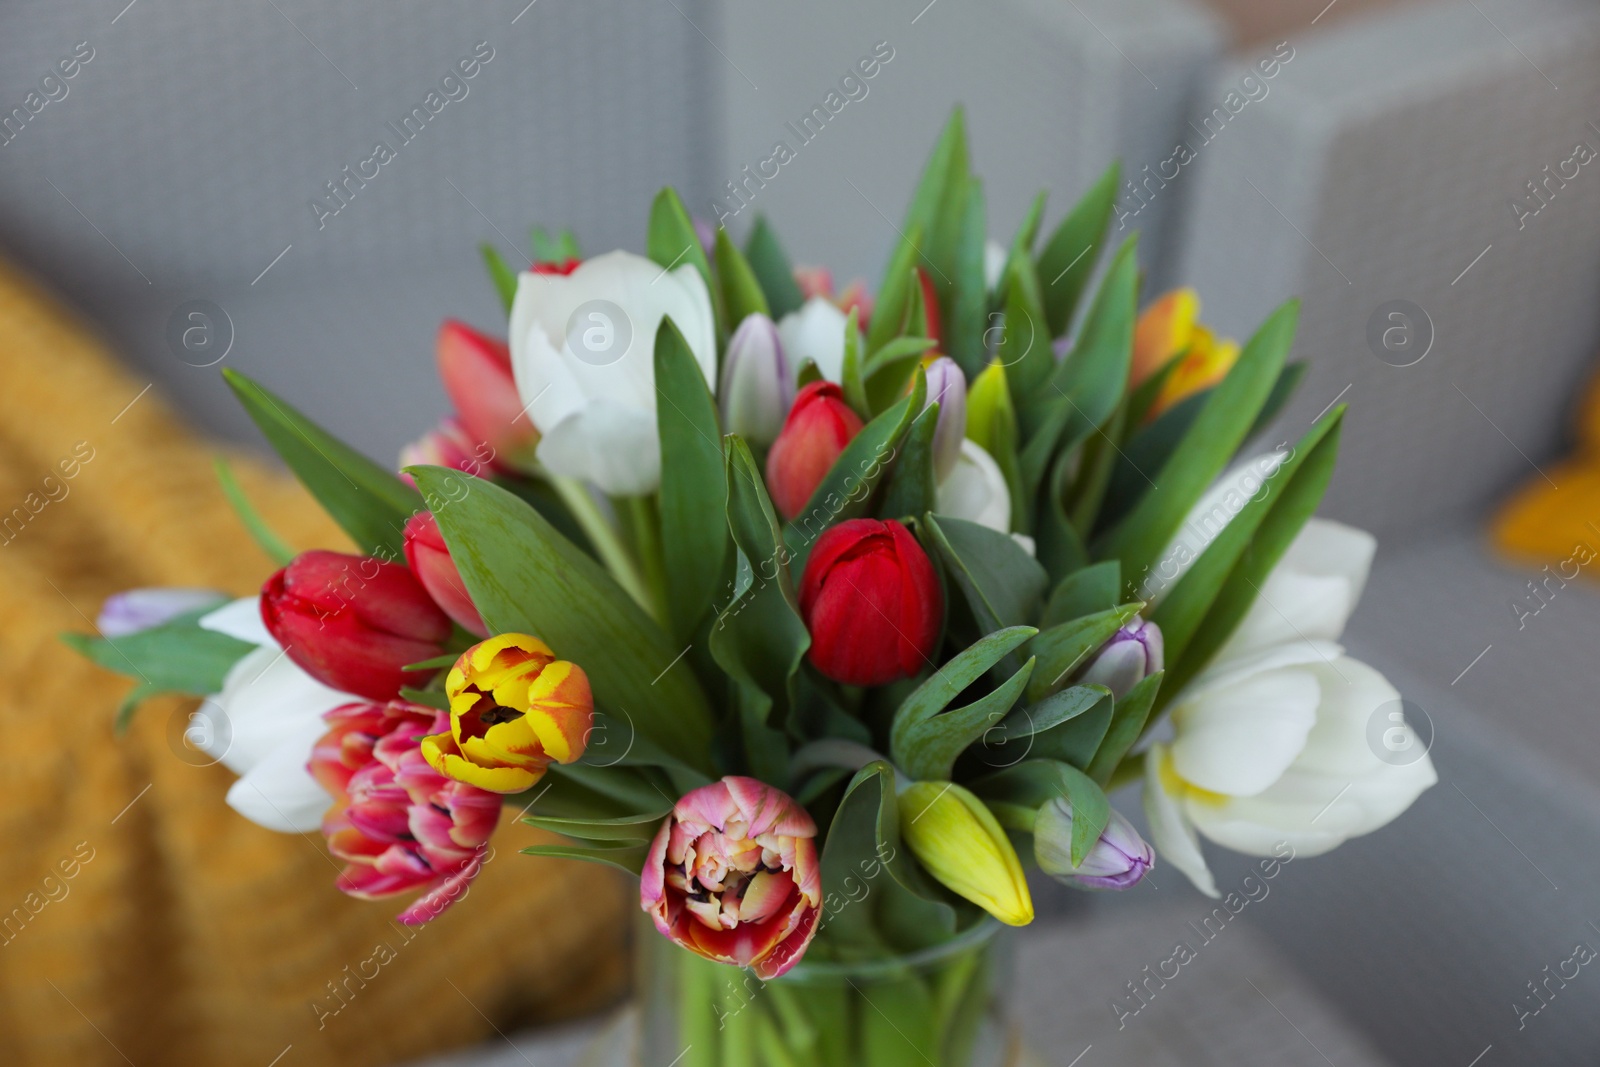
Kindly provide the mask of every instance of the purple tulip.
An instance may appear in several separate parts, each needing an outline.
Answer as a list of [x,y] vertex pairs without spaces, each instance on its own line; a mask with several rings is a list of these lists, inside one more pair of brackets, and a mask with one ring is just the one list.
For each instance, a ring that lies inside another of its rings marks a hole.
[[924,406],[937,402],[940,406],[933,444],[936,479],[942,482],[957,463],[966,428],[966,408],[967,386],[964,374],[958,365],[948,356],[940,356],[928,362],[925,368],[927,391]]
[[775,324],[768,316],[757,312],[746,316],[730,338],[724,360],[718,394],[725,432],[739,434],[755,447],[768,447],[777,437],[795,397],[792,376]]
[[127,590],[106,598],[96,622],[96,627],[105,638],[117,638],[161,625],[179,616],[197,609],[222,603],[226,598],[225,594],[213,590],[169,587],[152,587]]
[[1113,809],[1106,827],[1081,864],[1074,866],[1071,861],[1070,848],[1074,812],[1069,799],[1059,797],[1040,807],[1034,826],[1035,859],[1042,871],[1066,885],[1087,890],[1123,890],[1135,886],[1154,865],[1154,852],[1125,817]]
[[1089,665],[1075,681],[1079,684],[1100,684],[1110,689],[1115,700],[1121,700],[1143,679],[1163,668],[1163,639],[1158,625],[1136,616],[1103,645]]

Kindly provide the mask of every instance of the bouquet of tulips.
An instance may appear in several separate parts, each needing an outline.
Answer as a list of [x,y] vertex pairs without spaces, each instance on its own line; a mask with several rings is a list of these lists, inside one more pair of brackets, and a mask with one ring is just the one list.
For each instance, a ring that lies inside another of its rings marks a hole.
[[[96,635],[70,639],[99,664],[141,678],[123,711],[158,689],[205,695],[189,737],[239,775],[227,802],[275,831],[321,830],[344,869],[338,888],[365,899],[417,893],[400,920],[423,923],[461,896],[481,865],[504,804],[558,837],[527,851],[610,865],[638,878],[640,906],[672,948],[683,1063],[971,1063],[989,988],[980,956],[953,954],[928,972],[900,963],[1035,917],[1024,863],[1078,889],[1127,890],[1161,857],[1216,896],[1197,836],[1257,856],[1313,855],[1389,822],[1435,780],[1427,757],[1397,761],[1370,744],[1369,721],[1399,694],[1336,643],[1369,570],[1371,536],[1312,516],[1333,470],[1343,409],[1335,406],[1298,438],[1237,459],[1293,391],[1294,303],[1276,309],[1243,347],[1212,336],[1187,289],[1139,305],[1135,239],[1107,248],[1118,170],[1113,166],[1041,241],[1042,193],[1006,248],[991,241],[958,110],[932,152],[878,289],[835,293],[826,271],[796,269],[762,220],[743,245],[694,221],[670,188],[651,206],[645,257],[621,250],[584,259],[572,237],[534,232],[534,264],[519,274],[483,250],[509,317],[509,342],[450,321],[438,334],[438,365],[456,414],[404,451],[399,474],[353,451],[254,380],[224,372],[263,434],[360,551],[289,550],[222,473],[245,526],[284,566],[244,601],[196,590],[136,590],[109,601]],[[1141,778],[1151,847],[1106,795]],[[890,968],[854,994],[815,978],[854,965]],[[738,967],[773,991],[752,996]]]

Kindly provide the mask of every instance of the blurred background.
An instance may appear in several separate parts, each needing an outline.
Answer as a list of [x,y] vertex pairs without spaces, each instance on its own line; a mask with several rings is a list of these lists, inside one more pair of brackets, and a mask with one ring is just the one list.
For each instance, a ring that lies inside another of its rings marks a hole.
[[[4,889],[20,903],[82,839],[94,854],[65,896],[0,946],[0,1060],[18,1062],[153,1063],[396,1063],[489,1039],[450,1063],[565,1063],[590,1022],[550,1040],[519,1028],[594,1010],[622,988],[621,950],[580,924],[552,939],[550,912],[620,906],[586,874],[552,873],[536,903],[515,870],[487,878],[478,915],[465,906],[335,1026],[313,1006],[366,945],[346,924],[387,927],[382,904],[272,910],[332,879],[314,844],[274,842],[219,804],[228,776],[175,759],[163,711],[125,743],[109,735],[120,684],[50,650],[53,630],[83,626],[106,592],[155,579],[247,591],[266,569],[218,506],[210,455],[265,450],[218,372],[238,366],[383,463],[446,412],[431,347],[444,317],[504,332],[477,243],[526,263],[529,224],[573,229],[586,252],[642,247],[650,197],[672,183],[695,214],[743,237],[758,212],[774,224],[794,260],[875,282],[925,155],[953,104],[964,103],[993,237],[1005,244],[1041,187],[1049,228],[1115,157],[1126,179],[1113,231],[1139,231],[1146,299],[1175,284],[1199,288],[1206,322],[1241,341],[1285,297],[1305,302],[1294,354],[1310,371],[1269,440],[1292,439],[1333,402],[1350,403],[1341,461],[1323,513],[1378,533],[1379,561],[1346,643],[1391,678],[1426,722],[1441,782],[1388,830],[1291,868],[1193,977],[1120,1031],[1110,1002],[1209,909],[1173,872],[1118,900],[1051,897],[1052,932],[1024,945],[1021,965],[1054,997],[1032,1026],[1046,1062],[1478,1065],[1600,1061],[1600,976],[1550,978],[1584,944],[1600,947],[1600,601],[1588,573],[1555,572],[1580,544],[1600,548],[1600,462],[1590,457],[1583,401],[1600,349],[1600,10],[1587,0],[824,0],[801,4],[698,0],[481,0],[476,3],[142,0],[9,0],[0,11],[0,442],[6,511],[81,440],[95,452],[65,498],[4,544],[3,715],[40,755],[5,762]],[[309,540],[327,533],[275,478],[243,461],[280,522]],[[869,55],[880,67],[826,122],[801,123]],[[773,179],[750,177],[781,141],[794,153]],[[381,140],[395,149],[373,178],[355,174]],[[183,337],[198,308],[209,332],[199,350]],[[1233,882],[1235,858],[1213,852],[1219,885]],[[60,699],[44,709],[34,682],[45,674]]]

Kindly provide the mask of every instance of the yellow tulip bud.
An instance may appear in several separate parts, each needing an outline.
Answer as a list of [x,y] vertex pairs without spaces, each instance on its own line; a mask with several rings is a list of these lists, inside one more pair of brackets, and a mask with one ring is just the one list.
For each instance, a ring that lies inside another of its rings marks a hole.
[[982,907],[1000,921],[1013,926],[1028,925],[1035,914],[1020,860],[1000,824],[982,801],[965,788],[950,782],[917,782],[898,793],[902,838],[923,866],[936,880],[957,894]]
[[1196,324],[1187,350],[1168,374],[1155,401],[1151,406],[1148,417],[1152,419],[1187,397],[1218,385],[1231,369],[1240,354],[1240,346],[1232,340],[1219,340],[1204,326]]
[[1155,300],[1140,314],[1135,327],[1129,387],[1136,387],[1159,371],[1170,361],[1190,346],[1200,307],[1198,294],[1191,288],[1182,288],[1167,292]]

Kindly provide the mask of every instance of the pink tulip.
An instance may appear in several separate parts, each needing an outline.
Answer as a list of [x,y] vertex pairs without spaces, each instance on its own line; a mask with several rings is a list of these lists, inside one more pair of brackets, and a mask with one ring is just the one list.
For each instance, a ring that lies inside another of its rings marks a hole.
[[470,437],[490,444],[501,463],[523,469],[532,463],[540,435],[525,410],[514,380],[508,343],[478,332],[453,319],[445,321],[437,338],[437,361],[444,387]]
[[[456,417],[443,418],[436,427],[402,448],[398,465],[402,468],[417,465],[434,465],[462,471],[474,476],[486,476],[498,470],[495,450],[485,441],[475,440]],[[402,472],[399,477],[415,488],[415,482],[409,474]]]
[[816,825],[804,808],[784,793],[753,778],[732,776],[692,791],[679,800],[654,839],[641,878],[641,905],[664,936],[707,959],[752,968],[759,978],[768,980],[784,974],[799,961],[817,930],[821,899],[820,868],[815,843]]
[[464,628],[481,637],[487,637],[489,632],[478,610],[472,601],[432,513],[427,511],[415,514],[408,520],[404,530],[404,549],[407,563],[426,591],[445,613]]
[[418,925],[435,918],[464,893],[483,865],[488,839],[498,823],[502,799],[496,794],[447,778],[426,764],[418,743],[419,736],[449,730],[449,713],[397,700],[384,704],[353,702],[324,713],[330,729],[314,746],[309,766],[314,777],[335,799],[322,825],[332,853],[348,863],[336,882],[340,890],[364,900],[421,890],[424,894],[398,917],[403,924]]

